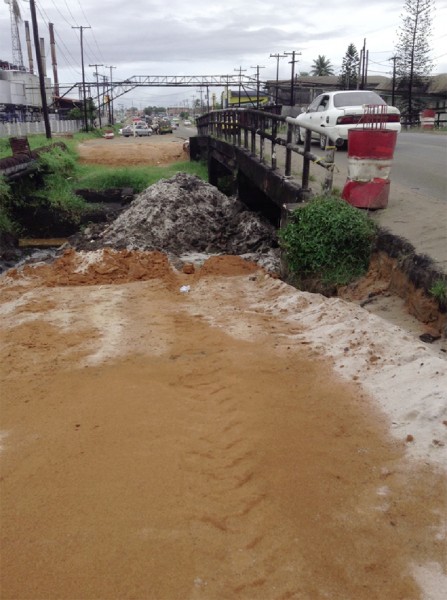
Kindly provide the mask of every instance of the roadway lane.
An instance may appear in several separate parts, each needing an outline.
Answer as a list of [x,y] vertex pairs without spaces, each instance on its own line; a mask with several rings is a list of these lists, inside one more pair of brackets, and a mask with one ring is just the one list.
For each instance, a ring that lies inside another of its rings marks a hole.
[[442,134],[424,133],[402,132],[398,137],[392,169],[392,180],[422,194],[443,200],[447,200],[447,136]]
[[[392,165],[390,178],[393,183],[403,186],[416,193],[440,200],[447,200],[447,135],[430,133],[401,132],[398,137]],[[347,175],[347,153],[344,149],[336,153],[336,164],[342,176],[340,180],[335,182],[336,185],[344,184],[342,180]],[[312,147],[317,154],[321,154],[318,148]]]

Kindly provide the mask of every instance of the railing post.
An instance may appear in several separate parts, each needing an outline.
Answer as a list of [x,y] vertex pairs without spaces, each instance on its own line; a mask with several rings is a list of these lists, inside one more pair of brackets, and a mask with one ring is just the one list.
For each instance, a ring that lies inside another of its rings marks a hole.
[[[302,185],[302,189],[307,190],[309,186],[310,162],[309,158],[307,158],[305,153],[303,157]],[[311,146],[311,131],[307,129],[305,134],[304,149],[304,153],[310,152]]]
[[264,136],[265,130],[265,116],[259,117],[260,143],[260,161],[264,163],[265,145],[265,140]]
[[256,137],[257,121],[256,117],[252,114],[251,123],[252,126],[251,131],[251,153],[252,155],[256,155]]
[[242,146],[242,142],[241,123],[241,114],[239,110],[237,113],[237,143],[238,147],[241,147]]
[[277,135],[277,120],[273,118],[272,123],[272,131],[271,152],[271,166],[273,170],[276,170],[277,168],[276,145],[275,142]]
[[[326,148],[325,162],[329,163],[331,166],[327,168],[323,185],[323,195],[331,195],[332,191],[333,181],[333,175],[335,164],[335,152],[336,148],[332,141],[327,138]],[[330,146],[327,145],[329,143],[333,144]]]
[[289,122],[287,125],[287,133],[286,144],[287,142],[286,150],[285,173],[286,178],[291,176],[291,167],[292,151],[289,146],[292,144],[293,136],[293,126]]

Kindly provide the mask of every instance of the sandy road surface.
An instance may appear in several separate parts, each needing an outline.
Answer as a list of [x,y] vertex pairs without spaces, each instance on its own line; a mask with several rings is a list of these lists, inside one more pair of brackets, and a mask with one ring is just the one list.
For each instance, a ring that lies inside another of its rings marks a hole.
[[[1,278],[0,364],[2,452],[1,530],[3,541],[1,596],[6,599],[207,599],[318,600],[441,599],[446,579],[446,481],[443,472],[447,416],[440,408],[445,402],[445,363],[403,331],[341,300],[300,293],[235,256],[210,259],[195,275],[185,275],[172,269],[163,254],[70,254],[51,266],[29,268],[22,274]],[[179,292],[186,283],[191,291]]]

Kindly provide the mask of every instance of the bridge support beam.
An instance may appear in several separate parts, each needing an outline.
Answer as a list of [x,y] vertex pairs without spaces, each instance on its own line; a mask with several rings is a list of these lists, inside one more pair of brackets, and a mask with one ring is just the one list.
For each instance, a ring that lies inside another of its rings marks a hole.
[[281,215],[284,206],[296,204],[306,200],[307,196],[296,182],[292,181],[271,168],[250,153],[247,149],[235,146],[210,136],[197,136],[190,139],[190,154],[191,160],[206,160],[208,165],[209,183],[218,186],[219,180],[225,177],[231,177],[231,193],[238,193],[239,197],[250,209],[261,213],[278,227],[280,225]]

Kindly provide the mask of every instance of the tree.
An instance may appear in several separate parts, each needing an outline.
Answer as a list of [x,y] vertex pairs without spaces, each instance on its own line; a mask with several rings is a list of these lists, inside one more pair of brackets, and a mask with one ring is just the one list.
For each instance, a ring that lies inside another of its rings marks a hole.
[[345,56],[343,59],[339,80],[339,88],[348,90],[357,88],[359,68],[359,56],[356,48],[354,44],[350,44],[347,49]]
[[404,90],[403,112],[407,113],[410,123],[414,120],[415,114],[421,107],[420,103],[416,102],[413,97],[414,87],[421,84],[422,77],[429,75],[433,67],[433,63],[430,56],[430,50],[429,39],[431,34],[432,14],[434,7],[432,0],[406,0],[404,6],[405,14],[401,15],[402,23],[399,29],[398,41],[396,48],[396,65],[397,89]]
[[327,76],[334,75],[334,70],[330,60],[323,55],[318,55],[317,59],[314,60],[312,65],[311,74],[314,76]]

